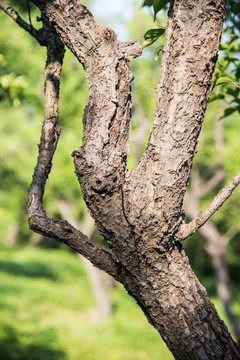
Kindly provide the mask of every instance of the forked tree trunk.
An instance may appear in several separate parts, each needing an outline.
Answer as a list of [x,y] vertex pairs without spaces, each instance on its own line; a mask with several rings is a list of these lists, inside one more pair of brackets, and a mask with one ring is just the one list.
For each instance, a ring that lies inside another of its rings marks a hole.
[[[236,175],[208,207],[189,224],[184,224],[183,200],[208,98],[208,93],[217,56],[226,4],[225,0],[210,1],[180,0],[172,1],[162,58],[162,70],[157,92],[155,118],[145,153],[134,171],[126,171],[126,158],[129,152],[131,92],[130,84],[133,78],[130,71],[129,62],[141,54],[141,48],[136,42],[120,43],[113,31],[100,27],[85,7],[77,0],[32,0],[49,19],[64,43],[68,46],[83,65],[89,87],[89,96],[83,118],[84,130],[82,146],[73,153],[76,172],[87,204],[99,230],[108,242],[111,251],[107,251],[90,242],[85,236],[65,221],[57,221],[47,218],[40,204],[44,190],[42,185],[46,180],[55,146],[55,138],[50,126],[53,116],[45,119],[41,141],[44,151],[40,149],[38,163],[29,192],[29,223],[31,228],[66,243],[89,259],[98,267],[105,270],[121,282],[143,310],[151,324],[158,330],[176,359],[188,360],[231,359],[240,359],[239,351],[201,285],[192,271],[180,242],[196,230],[220,207],[240,181],[240,172]],[[44,147],[43,143],[53,145]]]

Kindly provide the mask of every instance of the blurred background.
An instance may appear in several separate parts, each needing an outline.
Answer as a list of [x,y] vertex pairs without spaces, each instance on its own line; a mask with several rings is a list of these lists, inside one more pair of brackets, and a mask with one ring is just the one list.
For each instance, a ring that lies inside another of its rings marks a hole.
[[[18,27],[7,15],[0,10],[0,140],[0,360],[152,360],[167,360],[173,358],[156,331],[151,327],[135,302],[121,286],[63,245],[28,230],[26,206],[27,192],[36,162],[43,112],[43,72],[47,53],[31,36]],[[217,192],[240,167],[240,117],[239,80],[240,76],[239,55],[239,5],[234,1],[230,1],[223,38],[209,103],[202,130],[185,203],[185,210],[189,220],[208,204]],[[184,246],[193,268],[236,340],[240,340],[240,188],[235,193],[201,230],[185,241]],[[88,93],[82,67],[67,49],[63,66],[60,95],[60,124],[62,131],[45,194],[44,203],[50,217],[67,219],[84,233],[104,246],[104,242],[97,232],[84,204],[74,169],[71,153],[80,146],[82,129],[81,118]],[[133,83],[132,137],[128,168],[135,167],[144,149],[152,123],[156,89],[160,71],[161,53],[157,56],[159,45],[158,40],[144,49],[142,57],[131,62],[135,79]],[[142,7],[144,1],[126,0],[121,2],[89,0],[84,2],[101,25],[113,28],[121,41],[134,39],[143,44],[145,32],[166,24],[166,10],[157,13],[157,21],[153,23],[153,10],[151,6]],[[27,2],[23,0],[10,0],[6,2],[16,9],[25,20],[29,21]],[[30,3],[32,24],[36,27],[41,27],[36,18],[41,15],[34,6]],[[146,5],[151,5],[151,1],[145,1]]]

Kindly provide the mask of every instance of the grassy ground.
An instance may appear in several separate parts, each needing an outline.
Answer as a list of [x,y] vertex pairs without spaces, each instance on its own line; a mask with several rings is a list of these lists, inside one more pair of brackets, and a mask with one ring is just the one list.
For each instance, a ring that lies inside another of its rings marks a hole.
[[77,256],[71,253],[57,250],[47,250],[29,247],[25,248],[12,249],[0,248],[0,360],[151,360],[169,360],[173,358],[155,330],[150,326],[139,308],[120,285],[113,288],[111,296],[114,307],[113,317],[107,323],[95,324],[90,321],[89,312],[93,303],[91,292],[82,266]]
[[0,360],[7,360],[148,360],[162,359],[167,360],[173,358],[155,330],[148,323],[141,311],[120,285],[114,287],[111,294],[114,307],[114,313],[112,319],[105,323],[95,324],[90,321],[89,312],[93,303],[91,292],[83,269],[78,257],[71,253],[55,250],[46,250],[28,247],[24,248],[12,249],[0,248]]

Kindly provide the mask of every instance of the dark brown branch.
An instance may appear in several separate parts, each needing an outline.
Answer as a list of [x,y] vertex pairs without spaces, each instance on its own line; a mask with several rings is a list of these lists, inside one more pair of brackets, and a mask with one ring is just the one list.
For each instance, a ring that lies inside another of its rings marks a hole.
[[48,218],[42,204],[46,181],[51,170],[52,164],[52,160],[57,144],[60,132],[57,128],[58,118],[58,107],[59,87],[62,63],[64,54],[64,46],[53,28],[44,19],[44,28],[48,34],[47,61],[44,74],[45,78],[44,95],[44,106],[45,110],[37,164],[34,173],[32,182],[28,192],[28,207],[29,225],[31,229],[43,235],[52,237],[66,244],[70,247],[90,260],[93,264],[116,278],[118,273],[118,266],[110,253],[93,243],[82,233],[64,220],[58,221]]
[[22,28],[29,33],[38,41],[40,45],[45,45],[45,44],[43,36],[41,29],[39,30],[35,29],[30,23],[30,25],[25,21],[24,21],[18,13],[12,8],[7,4],[6,4],[1,0],[0,1],[0,9],[2,9],[5,13],[11,17],[13,21],[14,21]]
[[239,185],[240,181],[240,171],[238,171],[236,175],[226,184],[224,188],[219,191],[219,192],[208,206],[195,217],[190,223],[181,225],[178,232],[177,237],[179,240],[183,240],[198,230],[223,204],[230,196],[235,188]]
[[[117,262],[116,260],[115,262],[111,253],[97,245],[91,241],[80,231],[76,229],[70,224],[65,220],[57,221],[49,218],[45,215],[42,216],[38,214],[34,215],[33,211],[29,218],[29,227],[33,230],[45,236],[52,237],[57,240],[64,243],[78,253],[82,255],[91,261],[95,266],[111,275],[117,280],[119,279],[118,269],[119,270]],[[31,211],[31,207],[41,206],[40,202],[29,192],[29,197],[30,201],[29,206],[29,211]]]

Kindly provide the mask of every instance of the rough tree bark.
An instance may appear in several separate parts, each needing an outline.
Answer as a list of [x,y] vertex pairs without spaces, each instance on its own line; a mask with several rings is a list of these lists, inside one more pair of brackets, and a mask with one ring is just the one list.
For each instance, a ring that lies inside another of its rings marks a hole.
[[[48,218],[42,206],[42,198],[56,143],[55,128],[57,117],[47,112],[44,121],[38,162],[30,189],[28,206],[30,227],[34,230],[64,242],[87,258],[96,266],[104,270],[121,282],[143,310],[149,321],[159,332],[176,359],[207,359],[240,359],[240,354],[225,325],[220,319],[206,292],[192,271],[180,242],[206,222],[231,194],[240,181],[240,171],[235,175],[206,209],[196,216],[188,225],[184,222],[183,201],[207,103],[209,88],[217,57],[226,4],[225,0],[210,1],[180,0],[172,1],[166,33],[166,38],[162,58],[161,76],[157,90],[155,118],[145,153],[134,171],[126,170],[126,158],[129,152],[131,96],[131,82],[133,77],[130,71],[129,61],[141,54],[141,48],[136,42],[120,43],[112,30],[100,27],[85,7],[78,0],[32,0],[49,20],[63,41],[83,65],[89,87],[89,96],[83,118],[84,130],[82,146],[73,153],[75,167],[84,198],[98,229],[108,242],[110,250],[106,251],[90,241],[79,231],[65,221],[56,221]],[[54,109],[55,103],[47,103],[47,110]],[[55,79],[55,75],[46,78],[46,82]]]

